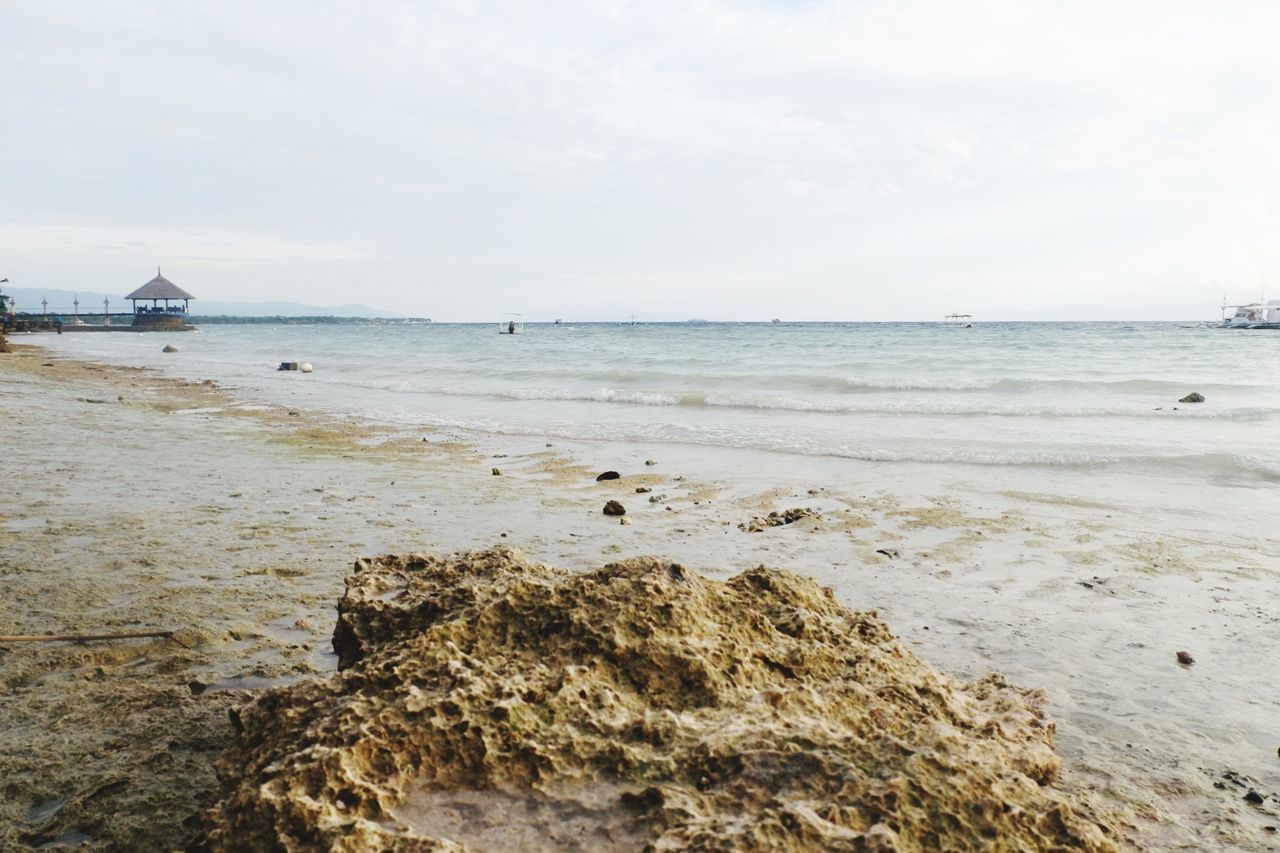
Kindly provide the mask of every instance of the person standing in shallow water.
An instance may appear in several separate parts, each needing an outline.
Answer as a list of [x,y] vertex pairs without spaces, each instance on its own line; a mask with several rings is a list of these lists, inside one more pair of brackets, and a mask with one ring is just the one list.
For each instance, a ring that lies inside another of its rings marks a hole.
[[508,334],[514,334],[515,328],[514,321],[510,321],[508,327]]

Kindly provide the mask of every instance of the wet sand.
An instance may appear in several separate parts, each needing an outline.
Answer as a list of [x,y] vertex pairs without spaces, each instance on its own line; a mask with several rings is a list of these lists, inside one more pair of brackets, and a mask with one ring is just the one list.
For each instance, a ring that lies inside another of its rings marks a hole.
[[[76,363],[20,346],[0,360],[7,482],[0,492],[0,579],[8,594],[0,635],[173,629],[183,646],[166,640],[0,645],[0,848],[61,844],[113,849],[157,849],[191,842],[213,786],[212,758],[231,741],[227,707],[244,700],[239,691],[331,672],[335,604],[354,558],[380,553],[449,552],[509,543],[535,560],[584,571],[621,557],[658,554],[724,579],[761,562],[816,578],[851,608],[878,610],[898,637],[929,663],[966,679],[998,670],[1021,686],[1045,688],[1064,761],[1063,786],[1100,801],[1140,849],[1274,849],[1280,824],[1280,688],[1269,653],[1280,639],[1280,609],[1275,600],[1280,554],[1264,537],[1169,535],[1170,520],[1135,517],[1122,506],[1047,493],[993,492],[979,502],[959,499],[944,481],[933,490],[895,488],[891,464],[875,479],[854,483],[810,460],[797,460],[785,482],[744,454],[675,447],[587,444],[384,427],[244,400],[224,388],[165,379],[148,372]],[[798,507],[814,514],[751,533],[751,520]],[[599,511],[609,498],[627,506],[626,525]],[[596,483],[597,472],[621,471],[619,480]],[[1197,658],[1189,668],[1175,662],[1180,649]],[[1265,797],[1260,806],[1242,799],[1250,789]]]

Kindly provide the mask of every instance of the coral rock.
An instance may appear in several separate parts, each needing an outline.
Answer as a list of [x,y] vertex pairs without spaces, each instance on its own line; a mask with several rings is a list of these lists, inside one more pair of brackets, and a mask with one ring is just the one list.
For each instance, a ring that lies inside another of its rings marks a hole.
[[1052,786],[1060,769],[1042,693],[1015,688],[994,674],[968,684],[939,673],[898,643],[875,613],[849,610],[811,580],[760,567],[721,583],[656,558],[627,560],[582,575],[530,563],[511,548],[444,557],[414,555],[360,560],[347,583],[334,640],[342,668],[333,678],[267,690],[235,712],[239,734],[217,763],[221,786],[207,820],[209,849],[365,850],[570,849],[1115,850],[1115,834],[1083,805]]

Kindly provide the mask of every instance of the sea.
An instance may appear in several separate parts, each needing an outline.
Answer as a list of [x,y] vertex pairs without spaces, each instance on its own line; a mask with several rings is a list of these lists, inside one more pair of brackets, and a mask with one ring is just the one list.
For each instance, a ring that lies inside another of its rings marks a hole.
[[[1280,333],[1166,323],[980,323],[970,327],[932,323],[611,323],[527,324],[522,334],[504,335],[493,324],[388,324],[208,325],[193,333],[69,334],[40,341],[92,360],[154,368],[179,377],[216,380],[265,399],[309,405],[384,422],[513,434],[730,447],[815,457],[964,466],[1099,470],[1256,486],[1280,483],[1280,460],[1274,442],[1280,421]],[[313,364],[310,376],[275,370],[282,360]],[[1191,391],[1205,396],[1203,404],[1178,403]],[[159,354],[171,342],[178,354]]]
[[[518,335],[499,334],[498,324],[387,323],[209,324],[185,333],[83,333],[41,337],[41,342],[83,359],[150,368],[188,379],[213,379],[255,399],[304,406],[388,424],[461,430],[498,436],[535,436],[744,451],[767,468],[841,469],[862,477],[871,463],[878,478],[920,486],[943,477],[955,488],[1038,490],[1048,484],[1075,498],[1109,491],[1114,499],[1203,518],[1207,503],[1220,512],[1206,532],[1245,525],[1238,515],[1264,510],[1280,485],[1280,331],[1227,329],[1196,323],[1073,322],[909,323],[528,323]],[[311,374],[276,370],[282,361],[311,363]],[[1204,396],[1202,404],[1178,402],[1193,391]],[[167,343],[180,352],[161,354]]]

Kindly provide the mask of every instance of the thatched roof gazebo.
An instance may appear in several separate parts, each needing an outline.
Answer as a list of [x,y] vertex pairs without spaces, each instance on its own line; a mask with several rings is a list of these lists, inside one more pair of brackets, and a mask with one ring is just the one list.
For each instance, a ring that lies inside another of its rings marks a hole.
[[[196,298],[164,277],[157,266],[157,276],[125,297],[133,303],[133,326],[161,330],[188,329],[184,321],[189,309],[189,301]],[[180,301],[181,305],[170,304]],[[146,302],[152,303],[147,307]]]

